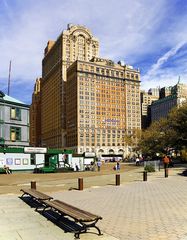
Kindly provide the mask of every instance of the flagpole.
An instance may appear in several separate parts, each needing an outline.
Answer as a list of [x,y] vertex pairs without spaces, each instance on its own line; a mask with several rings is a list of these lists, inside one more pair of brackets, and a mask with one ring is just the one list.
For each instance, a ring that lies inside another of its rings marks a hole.
[[11,69],[11,61],[10,59],[9,67],[9,71],[8,84],[8,96],[10,93],[10,83]]

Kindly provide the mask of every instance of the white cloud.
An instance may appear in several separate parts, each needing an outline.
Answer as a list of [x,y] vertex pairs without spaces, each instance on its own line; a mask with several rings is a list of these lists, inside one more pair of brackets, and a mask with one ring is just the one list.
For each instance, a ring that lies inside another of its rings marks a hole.
[[20,6],[21,11],[15,14],[13,7],[4,0],[6,4],[6,14],[9,18],[5,23],[9,25],[1,29],[0,49],[3,49],[0,61],[1,65],[0,74],[1,77],[6,77],[9,60],[12,59],[12,69],[15,78],[20,77],[24,79],[34,78],[41,74],[41,62],[43,55],[43,51],[48,40],[52,37],[55,39],[66,26],[66,24],[70,22],[83,24],[88,26],[92,32],[94,32],[101,42],[101,53],[113,57],[124,55],[128,57],[129,52],[138,51],[138,41],[140,45],[146,41],[146,36],[151,30],[150,23],[154,28],[155,20],[155,14],[161,9],[163,1],[157,1],[161,4],[156,3],[153,9],[147,9],[151,6],[144,0],[142,5],[138,1],[134,1],[133,8],[131,1],[118,1],[118,5],[114,0],[106,1],[79,1],[38,1],[36,5],[34,1],[28,1]]
[[[37,0],[39,1],[32,0],[22,1],[18,0],[10,1],[3,0],[1,3],[0,22],[1,20],[0,39],[0,84],[2,88],[5,84],[3,81],[8,78],[8,71],[9,61],[12,60],[12,79],[20,79],[17,84],[30,82],[34,82],[35,78],[41,75],[43,52],[47,42],[50,39],[56,40],[68,23],[81,24],[89,28],[92,32],[100,41],[100,56],[107,57],[117,61],[121,59],[131,64],[145,60],[146,56],[152,54],[157,56],[155,62],[151,69],[147,74],[148,77],[151,72],[159,72],[163,62],[165,62],[178,50],[171,47],[177,45],[179,35],[182,43],[185,39],[187,31],[185,27],[187,16],[182,16],[170,21],[166,24],[166,28],[162,28],[163,23],[165,23],[166,18],[171,15],[172,3],[165,0],[149,1],[151,0],[132,0],[91,0],[93,1],[85,0]],[[173,49],[170,53],[159,57],[161,49],[167,47]],[[151,84],[154,81],[149,81],[146,75],[141,79],[145,80],[143,84],[147,83]],[[158,80],[155,75],[154,79]],[[175,72],[171,71],[169,74]]]
[[183,73],[183,74],[172,72],[172,71],[164,73],[164,70],[161,75],[153,78],[150,82],[150,80],[143,80],[141,84],[141,89],[146,90],[146,91],[151,88],[161,87],[168,86],[173,86],[178,82],[179,78],[181,83],[187,84],[187,73]]
[[153,78],[158,75],[159,75],[159,71],[161,67],[162,67],[164,63],[168,61],[171,57],[175,55],[179,49],[184,46],[186,42],[183,41],[183,42],[178,43],[178,44],[167,52],[161,57],[158,59],[156,63],[151,66],[149,71],[148,71],[144,77],[144,81],[151,80],[151,78]]
[[[149,88],[160,87],[168,86],[172,86],[176,84],[179,78],[180,78],[181,82],[187,84],[187,63],[185,59],[187,55],[185,46],[187,42],[183,41],[182,41],[165,53],[151,66],[149,71],[142,77],[142,87],[144,90],[148,90]],[[183,58],[180,58],[181,54]],[[172,60],[172,64],[170,63]],[[180,53],[182,52],[183,54]],[[168,66],[166,65],[169,64]]]

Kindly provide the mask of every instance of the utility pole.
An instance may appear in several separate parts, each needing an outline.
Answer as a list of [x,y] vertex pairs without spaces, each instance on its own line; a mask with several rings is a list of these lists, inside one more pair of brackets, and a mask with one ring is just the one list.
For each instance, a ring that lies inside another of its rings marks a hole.
[[11,61],[10,59],[9,67],[9,71],[8,84],[8,96],[10,93],[10,83],[11,69]]

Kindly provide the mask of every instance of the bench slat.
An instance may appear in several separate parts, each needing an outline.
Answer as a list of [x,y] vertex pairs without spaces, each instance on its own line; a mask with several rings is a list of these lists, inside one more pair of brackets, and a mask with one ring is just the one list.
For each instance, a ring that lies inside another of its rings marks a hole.
[[25,194],[27,194],[31,196],[32,197],[36,198],[38,200],[48,200],[53,199],[53,198],[45,194],[34,189],[22,189],[19,191],[21,191]]
[[75,207],[63,202],[59,200],[55,200],[51,201],[45,201],[43,202],[47,205],[45,206],[49,206],[66,215],[70,217],[71,217],[77,221],[88,222],[94,221],[100,219],[102,219],[102,217],[98,216],[88,212]]
[[99,216],[86,211],[73,206],[59,200],[55,200],[55,202],[61,206],[62,205],[69,211],[71,211],[78,214],[78,215],[82,215],[82,217],[93,219],[94,219],[94,220],[102,217]]

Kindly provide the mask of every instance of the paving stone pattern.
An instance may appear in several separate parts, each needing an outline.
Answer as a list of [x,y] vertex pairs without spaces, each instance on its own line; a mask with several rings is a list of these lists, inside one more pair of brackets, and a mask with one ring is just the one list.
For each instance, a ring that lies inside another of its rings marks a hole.
[[82,192],[75,191],[59,193],[54,194],[54,197],[67,201],[76,206],[85,209],[102,216],[103,220],[98,224],[104,232],[119,239],[126,240],[163,240],[167,239],[172,240],[183,239],[187,238],[187,178],[180,176],[171,176],[173,177],[165,178],[161,177],[145,182],[139,182],[118,186],[110,186],[91,189],[87,189]]
[[[75,190],[50,193],[54,198],[62,200],[81,208],[102,216],[104,220],[98,221],[98,225],[104,234],[102,237],[92,233],[82,234],[80,240],[159,240],[187,240],[187,177],[179,176],[175,170],[172,170],[168,178],[164,178],[163,171],[149,176],[147,183],[140,180],[128,183],[123,182],[119,187],[111,184],[106,186],[94,186],[83,191],[79,191]],[[0,195],[0,240],[74,240],[74,233],[66,233],[60,228],[35,211],[34,209],[18,198],[18,195],[10,194],[5,195]]]

